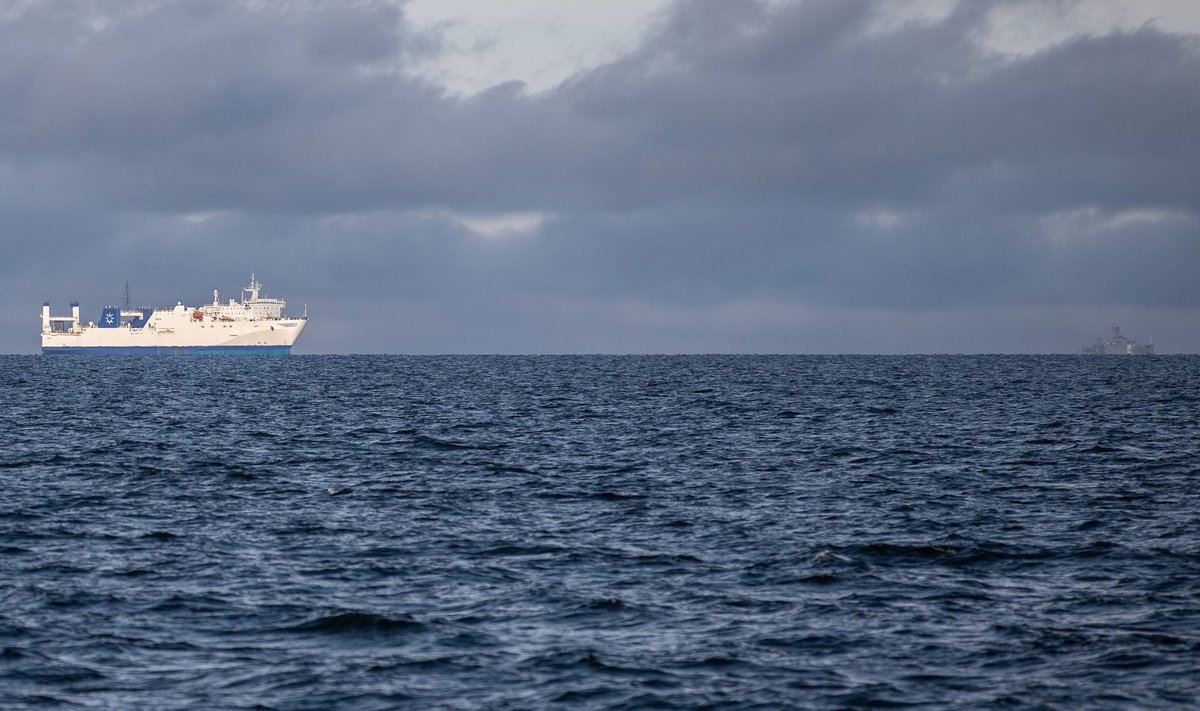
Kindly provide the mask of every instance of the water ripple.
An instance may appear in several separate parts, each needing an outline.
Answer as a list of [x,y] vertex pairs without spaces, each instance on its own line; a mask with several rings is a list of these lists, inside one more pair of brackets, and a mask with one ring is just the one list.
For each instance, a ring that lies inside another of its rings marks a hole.
[[1200,359],[1006,356],[912,357],[409,357],[353,356],[270,359],[2,357],[0,479],[0,695],[3,708],[606,708],[1194,708],[1200,700],[1200,497],[1196,433],[1200,428]]

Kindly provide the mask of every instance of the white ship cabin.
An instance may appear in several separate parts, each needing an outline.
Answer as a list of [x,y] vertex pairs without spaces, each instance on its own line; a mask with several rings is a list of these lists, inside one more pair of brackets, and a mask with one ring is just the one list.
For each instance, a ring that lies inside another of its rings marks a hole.
[[195,313],[201,313],[203,318],[221,321],[270,320],[280,319],[286,304],[285,300],[261,296],[262,284],[256,280],[252,272],[249,285],[242,288],[242,298],[240,302],[232,298],[225,304],[220,303],[218,290],[214,290],[212,303],[199,308]]
[[117,328],[140,329],[148,327],[152,330],[194,322],[238,322],[282,319],[286,302],[282,299],[262,296],[262,284],[251,275],[249,286],[242,288],[242,300],[229,299],[225,304],[220,303],[218,291],[214,290],[212,303],[192,309],[179,301],[174,307],[156,310],[151,308],[123,309],[110,305],[103,308],[98,322],[81,323],[79,302],[71,302],[71,316],[52,316],[49,301],[43,302],[42,315],[42,333],[80,333],[86,328]]

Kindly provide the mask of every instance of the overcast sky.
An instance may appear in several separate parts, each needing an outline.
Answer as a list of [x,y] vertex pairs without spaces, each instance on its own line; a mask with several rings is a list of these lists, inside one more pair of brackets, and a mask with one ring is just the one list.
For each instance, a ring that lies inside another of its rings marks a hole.
[[253,272],[296,313],[307,305],[311,321],[295,352],[500,353],[746,352],[799,353],[1073,352],[1115,325],[1167,353],[1200,351],[1200,3],[805,0],[513,0],[429,0],[362,2],[7,0],[0,16],[0,352],[36,352],[42,299],[61,313],[77,298],[90,319],[129,282],[135,303],[206,302],[215,288],[232,297]]

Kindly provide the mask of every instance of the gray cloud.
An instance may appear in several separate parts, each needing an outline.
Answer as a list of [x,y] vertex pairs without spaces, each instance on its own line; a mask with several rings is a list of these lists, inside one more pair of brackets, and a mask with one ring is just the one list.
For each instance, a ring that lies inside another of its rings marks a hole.
[[[1075,38],[1025,57],[998,56],[978,43],[994,4],[964,2],[940,21],[879,31],[876,20],[892,6],[867,0],[766,3],[755,0],[704,0],[672,4],[633,52],[539,94],[509,83],[459,99],[405,72],[407,62],[441,52],[441,39],[410,27],[400,3],[31,3],[0,18],[0,229],[4,242],[0,350],[30,350],[36,340],[30,318],[41,298],[113,301],[126,278],[151,302],[205,299],[211,285],[231,290],[254,268],[273,290],[319,313],[303,343],[312,350],[486,351],[655,350],[1070,350],[1120,318],[1141,320],[1177,350],[1199,350],[1200,165],[1199,39],[1152,29]],[[497,236],[478,233],[467,218],[512,212],[541,213],[540,226]]]

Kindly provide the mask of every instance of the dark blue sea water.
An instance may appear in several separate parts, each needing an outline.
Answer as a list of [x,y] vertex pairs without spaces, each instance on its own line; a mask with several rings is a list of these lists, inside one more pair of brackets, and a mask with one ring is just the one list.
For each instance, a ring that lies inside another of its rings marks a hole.
[[781,708],[1194,708],[1200,700],[1200,357],[465,357],[115,358],[11,356],[0,358],[0,703],[6,709]]

